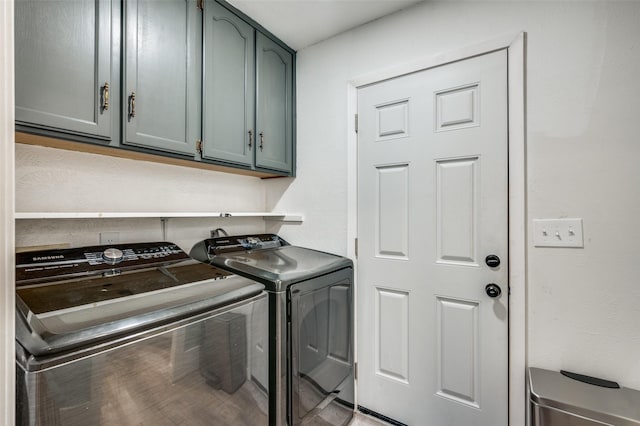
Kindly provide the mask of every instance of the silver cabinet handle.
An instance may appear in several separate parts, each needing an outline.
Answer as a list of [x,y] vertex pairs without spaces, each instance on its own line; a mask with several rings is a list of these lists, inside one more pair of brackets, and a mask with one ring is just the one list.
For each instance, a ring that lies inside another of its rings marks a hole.
[[248,146],[250,150],[252,147],[253,138],[253,134],[252,130],[249,130],[248,133],[249,139]]
[[264,140],[264,132],[260,132],[260,144],[259,146],[261,151],[263,150]]

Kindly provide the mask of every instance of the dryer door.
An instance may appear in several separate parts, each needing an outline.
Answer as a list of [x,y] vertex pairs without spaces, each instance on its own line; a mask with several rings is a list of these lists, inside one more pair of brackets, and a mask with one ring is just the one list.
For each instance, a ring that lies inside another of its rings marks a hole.
[[288,322],[289,379],[288,412],[290,419],[289,424],[295,425],[308,421],[307,417],[313,417],[329,410],[332,418],[342,418],[337,424],[345,424],[352,415],[354,402],[353,389],[353,338],[352,269],[348,268],[291,286],[287,292],[291,308]]

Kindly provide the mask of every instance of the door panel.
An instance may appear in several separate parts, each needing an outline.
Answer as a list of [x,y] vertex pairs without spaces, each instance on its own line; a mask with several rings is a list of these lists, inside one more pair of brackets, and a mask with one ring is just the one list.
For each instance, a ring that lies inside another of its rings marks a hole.
[[478,216],[477,208],[478,188],[478,157],[472,157],[450,160],[436,161],[436,199],[437,211],[436,215],[437,262],[454,264],[478,266],[477,257],[477,225],[476,220]]
[[293,60],[291,54],[261,33],[257,33],[256,38],[257,111],[256,134],[257,147],[256,156],[256,166],[258,167],[291,172],[292,166],[292,143],[293,131],[292,120]]
[[107,0],[88,0],[71,2],[18,0],[15,4],[15,41],[16,55],[15,72],[16,122],[95,136],[105,139],[111,138],[111,108],[103,103],[106,87],[113,91],[118,89],[111,87],[111,2]]
[[200,139],[201,71],[200,67],[201,49],[201,27],[200,12],[194,0],[170,0],[158,2],[149,0],[132,0],[126,2],[126,55],[125,76],[126,88],[124,102],[125,144],[194,156],[196,141]]
[[[15,425],[66,426],[94,426],[150,425],[157,426],[185,425],[192,426],[232,425],[268,426],[268,391],[246,375],[247,365],[253,365],[253,356],[266,357],[266,353],[246,352],[250,332],[268,319],[267,296],[259,296],[248,302],[235,303],[233,308],[223,307],[209,313],[204,312],[168,325],[124,336],[126,342],[115,343],[111,341],[40,359],[30,358],[26,367],[23,363],[16,368],[16,394],[23,396],[18,400]],[[253,338],[269,339],[264,329],[264,334]]]
[[204,65],[203,134],[204,148],[203,157],[252,166],[255,143],[254,121],[255,117],[255,68],[254,31],[251,26],[214,1],[208,1],[205,8],[204,41]]
[[408,258],[409,226],[409,189],[408,185],[409,171],[409,164],[382,166],[376,167],[377,175],[376,208],[377,216],[376,237],[377,257],[383,257]]
[[436,319],[437,335],[437,375],[438,383],[436,395],[476,408],[480,408],[477,402],[478,390],[478,374],[479,358],[477,341],[479,336],[478,317],[479,304],[475,302],[437,297]]
[[330,416],[332,424],[346,424],[352,415],[353,393],[353,360],[352,269],[345,269],[293,285],[288,290],[291,307],[290,328],[290,356],[288,361],[291,374],[291,392],[288,405],[290,410],[290,425],[326,424],[325,417]]
[[376,374],[406,384],[409,378],[409,292],[397,291],[379,287],[375,289],[376,294],[375,305],[375,316],[377,320],[375,326],[375,368]]
[[[508,371],[507,310],[508,304],[507,261],[497,268],[489,268],[483,260],[490,253],[508,259],[507,196],[507,51],[500,51],[397,78],[358,89],[359,136],[358,155],[359,378],[358,383],[359,405],[407,424],[501,426],[507,424],[508,394]],[[502,286],[503,294],[493,300],[484,291],[488,282]]]
[[445,131],[477,126],[479,125],[478,95],[478,84],[473,84],[465,87],[449,90],[445,90],[436,94],[436,131]]

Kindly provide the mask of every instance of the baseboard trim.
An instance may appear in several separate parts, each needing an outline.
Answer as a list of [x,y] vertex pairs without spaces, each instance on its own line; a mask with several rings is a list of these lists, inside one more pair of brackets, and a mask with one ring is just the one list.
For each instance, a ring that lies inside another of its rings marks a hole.
[[360,405],[358,405],[358,411],[362,413],[363,414],[368,415],[381,420],[392,425],[397,426],[409,426],[405,424],[390,418]]

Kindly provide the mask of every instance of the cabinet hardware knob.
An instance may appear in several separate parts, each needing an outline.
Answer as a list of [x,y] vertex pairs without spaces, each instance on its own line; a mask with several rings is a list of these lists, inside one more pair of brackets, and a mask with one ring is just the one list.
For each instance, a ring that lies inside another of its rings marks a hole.
[[250,150],[252,148],[252,144],[253,140],[252,141],[253,135],[253,134],[252,130],[249,130],[248,133],[249,139],[248,146]]
[[102,107],[103,111],[105,111],[109,109],[109,83],[105,82],[103,87],[102,94]]
[[264,132],[260,132],[260,144],[259,146],[261,151],[263,150],[264,140]]
[[136,95],[133,91],[129,97],[129,117],[130,119],[135,117],[136,113],[135,111],[136,105],[135,106]]

